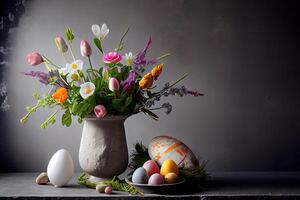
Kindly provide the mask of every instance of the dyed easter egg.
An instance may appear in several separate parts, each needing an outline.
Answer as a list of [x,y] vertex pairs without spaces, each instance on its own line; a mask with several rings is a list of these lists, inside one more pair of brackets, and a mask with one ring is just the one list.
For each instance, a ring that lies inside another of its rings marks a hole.
[[179,181],[179,179],[178,175],[172,172],[167,174],[166,174],[164,178],[165,182],[165,183],[170,184],[175,183]]
[[172,172],[176,174],[177,176],[179,172],[177,164],[172,160],[170,159],[167,160],[165,160],[162,165],[161,167],[160,174],[163,176],[167,175],[168,173],[172,173]]
[[132,182],[134,183],[143,184],[147,184],[148,182],[149,177],[148,176],[146,170],[142,167],[138,168],[134,171],[134,172],[132,176]]
[[148,153],[152,160],[154,160],[161,166],[164,161],[168,159],[171,159],[175,161],[179,168],[189,169],[191,170],[196,168],[199,164],[199,163],[196,157],[192,151],[182,142],[174,138],[167,136],[160,136],[153,138],[148,147]]
[[149,178],[148,183],[150,185],[160,185],[164,183],[164,180],[163,175],[162,177],[159,173],[155,173]]
[[143,167],[146,171],[149,177],[153,174],[158,173],[160,173],[160,170],[156,162],[157,161],[151,160],[149,160],[145,162],[143,166]]
[[111,194],[113,190],[112,186],[107,186],[104,190],[105,193],[107,194]]

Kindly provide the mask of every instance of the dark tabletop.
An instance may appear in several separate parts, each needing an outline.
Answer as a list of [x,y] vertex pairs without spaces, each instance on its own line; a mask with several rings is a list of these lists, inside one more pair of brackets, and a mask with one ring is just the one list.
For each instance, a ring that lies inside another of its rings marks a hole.
[[35,184],[35,178],[39,173],[10,173],[0,174],[0,199],[76,199],[141,199],[139,198],[148,199],[204,199],[208,200],[213,199],[296,199],[300,198],[300,172],[229,172],[227,173],[212,173],[203,187],[200,187],[195,183],[188,186],[191,190],[187,191],[182,188],[182,191],[177,191],[177,195],[171,194],[162,195],[154,194],[146,194],[143,196],[131,196],[125,193],[115,191],[112,195],[99,194],[95,190],[86,188],[77,184],[76,181],[76,176],[74,176],[70,183],[66,187],[56,188],[51,185],[39,185]]

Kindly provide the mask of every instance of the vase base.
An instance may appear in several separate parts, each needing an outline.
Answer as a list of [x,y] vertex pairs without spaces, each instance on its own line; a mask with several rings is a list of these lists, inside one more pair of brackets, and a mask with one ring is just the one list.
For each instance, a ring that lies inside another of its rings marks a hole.
[[96,183],[109,180],[113,179],[111,178],[101,178],[93,176],[90,176],[89,181],[93,183]]

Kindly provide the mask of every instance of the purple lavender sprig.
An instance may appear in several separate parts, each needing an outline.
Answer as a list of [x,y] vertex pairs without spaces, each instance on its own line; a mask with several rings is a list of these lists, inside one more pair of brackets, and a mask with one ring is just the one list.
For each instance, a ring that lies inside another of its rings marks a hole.
[[46,85],[50,84],[49,83],[49,81],[50,75],[44,72],[38,71],[32,71],[28,72],[20,72],[24,75],[29,76],[35,78],[36,78],[42,83]]
[[176,96],[181,96],[179,97],[188,96],[192,96],[196,97],[200,96],[204,96],[205,95],[196,91],[188,90],[187,90],[185,86],[182,86],[178,88],[179,87],[169,87],[169,83],[166,83],[162,93],[163,96],[168,97],[169,95]]
[[145,66],[150,65],[155,65],[157,63],[157,59],[155,59],[148,61],[146,59],[146,54],[149,47],[152,42],[152,40],[150,36],[145,46],[142,51],[138,52],[134,57],[133,64],[133,70],[138,72],[142,72]]

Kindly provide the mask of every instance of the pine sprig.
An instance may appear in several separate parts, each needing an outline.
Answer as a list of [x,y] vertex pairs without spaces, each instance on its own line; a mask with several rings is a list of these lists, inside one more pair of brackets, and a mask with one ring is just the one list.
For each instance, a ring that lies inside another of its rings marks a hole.
[[115,190],[126,192],[132,195],[143,195],[143,193],[138,190],[133,186],[127,183],[123,180],[119,180],[117,177],[113,177],[113,179],[111,180],[103,181],[96,183],[89,181],[90,175],[86,174],[87,173],[82,173],[81,175],[77,177],[77,181],[80,185],[95,189],[98,183],[106,186],[110,185]]
[[137,142],[134,146],[134,150],[132,151],[130,155],[131,161],[129,164],[129,168],[133,170],[132,171],[130,174],[132,174],[134,170],[142,166],[146,161],[151,159],[148,153],[148,148],[145,146],[144,146],[142,142]]
[[209,161],[204,161],[200,164],[195,169],[191,170],[183,169],[184,168],[179,169],[180,173],[180,176],[185,178],[187,179],[191,178],[195,178],[200,179],[205,178],[209,175],[208,174],[205,168],[206,168],[206,166],[208,162]]
[[114,179],[107,181],[105,181],[99,182],[104,185],[108,185],[112,186],[112,188],[119,191],[123,191],[133,195],[143,195],[143,193],[138,190],[133,186],[127,183],[123,180],[120,180],[116,177],[112,178]]

